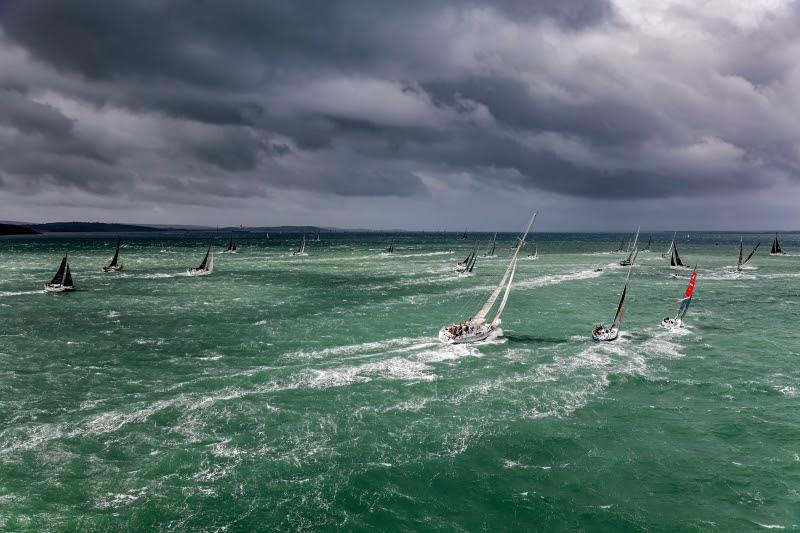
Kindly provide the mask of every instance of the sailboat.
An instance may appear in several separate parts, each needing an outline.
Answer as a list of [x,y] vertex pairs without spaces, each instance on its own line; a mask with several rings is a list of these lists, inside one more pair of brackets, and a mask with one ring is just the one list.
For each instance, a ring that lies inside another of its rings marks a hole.
[[233,241],[232,235],[232,233],[228,244],[226,249],[222,252],[220,253],[237,253],[238,251],[237,243]]
[[309,255],[305,252],[306,244],[306,239],[304,234],[301,244],[298,249],[294,251],[291,255],[296,257],[303,256],[307,256]]
[[464,260],[458,263],[457,264],[455,269],[458,274],[462,274],[470,270],[470,266],[474,266],[474,261],[476,254],[478,246],[477,241],[473,249]]
[[213,272],[214,263],[214,259],[213,252],[210,245],[200,265],[195,268],[191,268],[187,269],[187,275],[192,276],[199,276],[208,275]]
[[667,329],[682,327],[682,321],[689,307],[695,287],[697,276],[696,266],[693,271],[688,285],[685,292],[684,297],[681,302],[678,312],[675,317],[667,317],[663,319],[660,325]]
[[630,263],[625,282],[611,327],[607,328],[602,324],[594,327],[592,331],[592,339],[596,341],[613,341],[618,338],[620,329],[622,324],[625,310],[624,304],[629,280],[631,274],[633,263]]
[[635,261],[638,254],[638,246],[639,228],[637,228],[634,241],[627,257],[627,258],[619,262],[620,266],[631,266]]
[[671,247],[670,268],[689,268],[689,266],[683,264],[678,253],[676,244],[673,240]]
[[536,246],[534,250],[534,253],[528,255],[528,259],[533,260],[537,260],[538,258],[538,246]]
[[787,255],[782,250],[779,242],[777,233],[776,232],[775,236],[770,253],[771,256],[783,255]]
[[[453,344],[461,344],[481,342],[492,336],[502,336],[502,329],[498,328],[501,323],[501,317],[507,302],[516,269],[518,254],[523,245],[528,233],[533,225],[538,213],[534,212],[525,232],[520,241],[521,245],[517,247],[499,284],[476,314],[464,322],[444,327],[439,331],[439,339],[443,342]],[[503,292],[503,296],[492,320],[488,322],[487,318],[501,292]]]
[[69,267],[67,255],[65,254],[56,273],[49,283],[44,284],[44,290],[48,292],[63,292],[69,290],[74,290],[74,284]]
[[496,245],[496,241],[497,233],[496,234],[495,232],[492,240],[487,246],[487,250],[485,254],[483,255],[486,257],[491,257],[495,255]]
[[674,234],[671,242],[667,250],[663,253],[662,254],[662,258],[666,259],[670,257],[672,253],[672,249],[674,245],[675,239],[677,232],[674,232]]
[[384,253],[384,255],[386,255],[393,254],[395,250],[394,240],[393,238],[390,242],[389,246],[386,249]]
[[740,244],[738,257],[737,261],[737,265],[733,271],[737,272],[741,272],[746,263],[753,257],[760,245],[760,240],[757,244],[747,257],[743,259],[743,241],[740,237]]
[[625,244],[626,240],[623,238],[620,243],[619,247],[614,251],[616,252],[622,252],[625,248]]
[[462,239],[466,240],[468,237],[467,230],[465,227],[465,229],[462,235],[461,234],[461,239]]
[[167,253],[167,250],[165,246],[163,241],[162,240],[161,245],[160,253]]
[[320,242],[320,233],[318,230],[315,237],[312,241],[315,242]]
[[475,247],[471,255],[471,259],[468,261],[463,270],[458,270],[457,266],[457,272],[459,276],[471,276],[477,260],[477,250],[478,246],[476,242]]
[[117,241],[114,255],[110,263],[106,266],[102,267],[103,272],[117,272],[123,270],[123,264],[119,263],[119,257],[121,241],[118,237]]
[[648,241],[646,245],[641,251],[642,252],[650,252],[651,243],[652,239],[652,235],[651,234],[648,238]]

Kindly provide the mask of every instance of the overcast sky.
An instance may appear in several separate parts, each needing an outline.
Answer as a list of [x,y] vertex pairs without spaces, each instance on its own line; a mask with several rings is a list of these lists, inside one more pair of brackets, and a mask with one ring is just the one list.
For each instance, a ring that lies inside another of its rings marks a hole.
[[313,224],[343,227],[519,230],[533,207],[541,210],[540,230],[628,230],[638,223],[647,229],[800,229],[800,4],[786,0],[519,0],[403,0],[113,0],[0,0],[0,219],[34,221],[76,220],[223,225]]

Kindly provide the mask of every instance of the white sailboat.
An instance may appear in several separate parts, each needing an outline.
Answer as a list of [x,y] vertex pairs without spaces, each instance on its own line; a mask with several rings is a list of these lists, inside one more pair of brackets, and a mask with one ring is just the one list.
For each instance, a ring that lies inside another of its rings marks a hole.
[[187,276],[202,276],[211,274],[213,272],[214,262],[214,256],[213,251],[211,246],[209,246],[207,252],[204,257],[200,265],[195,268],[191,268],[187,269]]
[[638,254],[638,241],[640,228],[637,228],[634,241],[629,251],[627,258],[619,262],[620,266],[628,266],[632,265],[635,261]]
[[484,255],[486,257],[491,257],[495,255],[496,245],[496,241],[497,233],[494,233],[494,235],[491,242],[487,245],[487,249]]
[[306,238],[304,234],[301,244],[298,249],[294,251],[291,255],[295,257],[307,256],[309,255],[305,252],[306,244]]
[[117,272],[123,270],[123,264],[119,262],[119,257],[121,241],[118,237],[117,241],[114,255],[110,263],[106,266],[102,267],[103,272]]
[[633,261],[629,266],[625,282],[616,311],[612,324],[607,328],[602,324],[594,327],[592,331],[592,339],[596,341],[613,341],[618,338],[620,329],[623,321],[625,309],[624,304],[627,292],[627,288],[633,265]]
[[[534,212],[524,233],[520,240],[520,244],[515,251],[499,284],[476,314],[464,322],[444,327],[439,331],[439,339],[443,342],[453,344],[464,344],[485,341],[491,337],[495,338],[502,335],[502,331],[499,327],[501,323],[501,317],[507,302],[516,269],[519,251],[523,246],[528,233],[533,225],[538,213]],[[486,319],[502,291],[502,299],[491,321]]]
[[66,256],[65,254],[56,273],[49,283],[44,284],[44,290],[48,292],[62,292],[70,290],[74,290],[74,284],[69,267],[67,254]]
[[538,246],[535,246],[534,251],[533,253],[528,255],[528,259],[533,260],[537,260],[538,258]]

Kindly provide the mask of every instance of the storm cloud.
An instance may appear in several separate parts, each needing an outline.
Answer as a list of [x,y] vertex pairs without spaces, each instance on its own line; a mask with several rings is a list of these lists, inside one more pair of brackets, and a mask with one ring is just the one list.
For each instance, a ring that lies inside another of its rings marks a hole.
[[114,1],[10,0],[0,2],[0,192],[6,201],[24,197],[45,204],[55,190],[92,204],[111,199],[136,204],[220,206],[262,198],[266,205],[285,194],[344,202],[361,198],[430,206],[443,191],[501,189],[574,201],[664,200],[796,190],[800,167],[800,32],[800,7],[794,1],[766,0],[747,3],[631,0],[429,1],[131,0]]

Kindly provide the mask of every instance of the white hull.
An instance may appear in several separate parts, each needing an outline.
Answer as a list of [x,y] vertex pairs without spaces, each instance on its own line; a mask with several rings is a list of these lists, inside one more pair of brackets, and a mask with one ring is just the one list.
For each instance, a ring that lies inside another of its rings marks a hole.
[[685,265],[681,266],[671,266],[668,268],[675,270],[683,270],[692,268],[692,267]]
[[102,270],[104,272],[118,272],[123,270],[124,265],[121,264],[113,267],[103,267]]
[[683,327],[682,320],[670,317],[666,317],[661,321],[660,326],[666,329],[675,329]]
[[455,271],[458,273],[461,273],[466,272],[467,268],[467,266],[465,265],[459,264],[455,267]]
[[783,256],[788,254],[782,252],[780,253],[771,253],[768,255],[773,256]]
[[595,341],[613,341],[617,339],[619,335],[619,329],[616,327],[612,327],[608,329],[598,327],[593,330],[592,335],[592,339]]
[[308,256],[308,254],[304,252],[292,252],[291,256],[294,257],[304,257]]
[[69,291],[74,290],[74,286],[53,285],[49,284],[45,284],[43,289],[47,292],[53,292],[53,293]]
[[450,344],[466,344],[482,342],[492,337],[494,333],[498,333],[502,334],[502,331],[491,325],[483,325],[474,328],[472,331],[458,335],[451,334],[447,327],[440,330],[439,335],[439,341]]
[[199,276],[203,276],[208,275],[212,273],[212,270],[191,268],[187,270],[187,276],[193,276],[191,277]]

